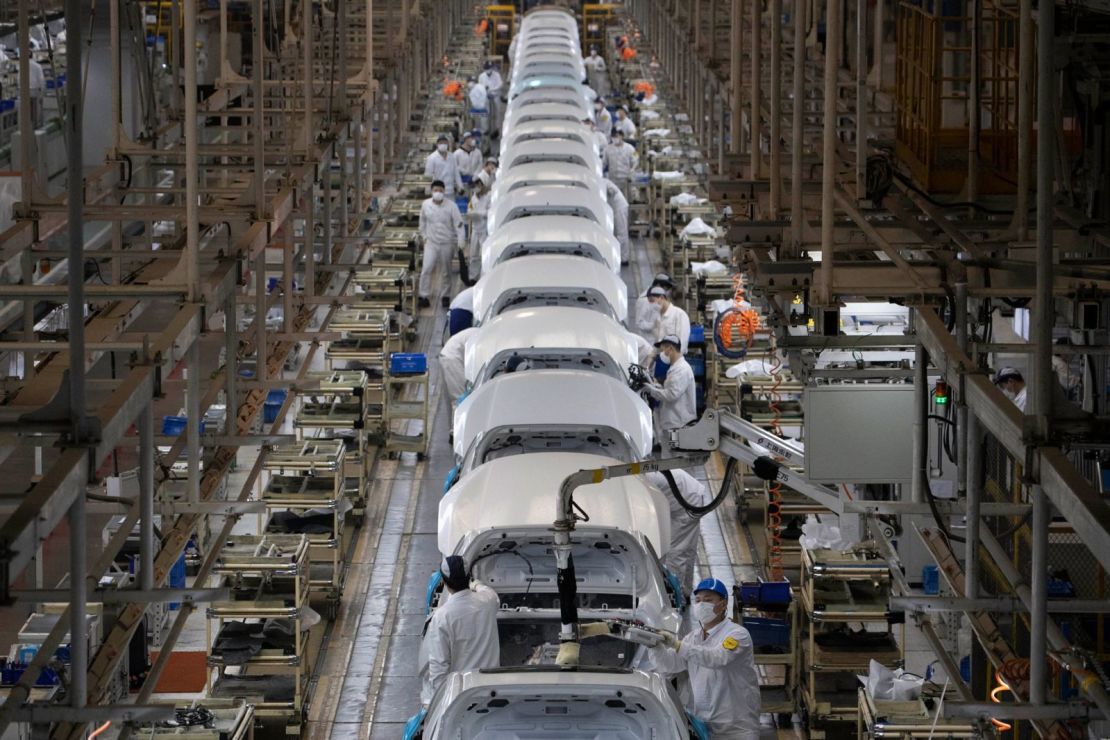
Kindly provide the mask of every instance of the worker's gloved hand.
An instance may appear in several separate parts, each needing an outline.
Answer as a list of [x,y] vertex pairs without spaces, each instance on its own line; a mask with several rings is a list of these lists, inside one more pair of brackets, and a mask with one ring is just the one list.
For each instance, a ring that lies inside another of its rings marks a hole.
[[595,622],[582,625],[579,630],[579,635],[580,639],[585,639],[600,636],[605,636],[611,634],[610,625],[606,622]]
[[663,645],[675,651],[678,651],[681,645],[681,640],[677,634],[669,632],[663,632],[661,636]]
[[576,642],[562,642],[555,661],[556,665],[569,667],[574,666],[578,666],[579,662],[580,645]]

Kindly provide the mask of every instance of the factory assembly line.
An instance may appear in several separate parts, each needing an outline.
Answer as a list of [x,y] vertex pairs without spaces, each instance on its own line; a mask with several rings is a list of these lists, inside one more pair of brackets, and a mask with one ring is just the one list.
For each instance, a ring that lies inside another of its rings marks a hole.
[[1110,738],[1110,378],[1106,211],[1100,107],[1090,99],[1104,10],[1082,0],[1066,11],[1074,33],[1063,43],[1054,8],[980,0],[961,10],[904,0],[626,0],[620,3],[315,0],[109,0],[105,19],[78,0],[0,8],[0,165],[0,300],[0,509],[0,740],[79,739],[760,740],[776,738]]

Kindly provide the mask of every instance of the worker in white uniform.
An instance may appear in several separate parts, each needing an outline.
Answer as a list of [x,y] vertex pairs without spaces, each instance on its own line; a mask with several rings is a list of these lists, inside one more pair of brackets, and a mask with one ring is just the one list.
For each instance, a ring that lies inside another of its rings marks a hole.
[[645,391],[660,403],[655,410],[655,427],[657,440],[661,440],[663,433],[685,426],[696,419],[696,391],[693,370],[681,353],[679,337],[669,334],[654,344],[661,360],[668,366],[666,375],[662,383],[655,381],[644,387]]
[[459,174],[460,180],[464,186],[470,185],[473,178],[482,168],[484,160],[482,152],[477,148],[475,136],[468,131],[463,137],[461,144],[452,154],[456,170]]
[[41,128],[44,122],[43,97],[46,85],[45,75],[42,65],[34,59],[33,55],[28,58],[29,77],[30,107],[32,122],[35,128]]
[[449,673],[500,667],[500,653],[497,617],[499,602],[496,592],[485,584],[471,582],[462,557],[453,555],[445,558],[439,569],[444,583],[446,598],[432,615],[425,629],[421,651],[426,660],[421,666],[422,684],[421,703],[426,707]]
[[484,135],[488,134],[489,128],[489,97],[487,88],[478,82],[476,78],[472,77],[467,80],[469,107],[469,111],[474,124],[474,128]]
[[[423,241],[423,261],[418,290],[420,307],[429,307],[434,275],[438,272],[443,274],[446,287],[450,287],[451,273],[451,260],[455,249],[463,250],[465,243],[465,228],[462,216],[454,200],[445,197],[444,181],[434,180],[431,185],[432,195],[422,203],[419,218],[419,232]],[[444,295],[443,304],[446,308],[449,300]]]
[[638,156],[636,150],[629,144],[624,141],[623,133],[614,128],[610,143],[603,152],[603,162],[607,177],[618,186],[628,200],[630,193],[630,187],[632,174],[638,164]]
[[627,199],[615,183],[608,179],[604,179],[607,201],[612,210],[614,219],[614,233],[620,245],[621,262],[622,266],[628,264],[630,257],[629,232],[629,203]]
[[[677,577],[685,596],[689,596],[693,586],[694,570],[697,558],[698,539],[700,531],[700,518],[692,514],[676,499],[664,474],[659,471],[645,474],[648,481],[663,492],[668,501],[671,517],[671,531],[670,548],[661,561],[664,567]],[[675,469],[670,472],[679,493],[686,502],[693,506],[707,506],[711,498],[705,486],[689,473],[681,469]]]
[[442,135],[437,138],[436,150],[429,154],[425,161],[424,176],[434,181],[438,180],[451,186],[453,192],[462,192],[463,185],[455,164],[455,158],[449,153],[449,139]]
[[687,353],[691,327],[688,314],[681,308],[671,303],[668,292],[660,287],[649,289],[648,296],[656,311],[654,330],[654,340],[659,341],[663,336],[673,335],[680,338],[682,354]]
[[655,274],[652,284],[637,298],[634,308],[635,329],[644,337],[653,342],[655,341],[655,328],[658,311],[648,293],[654,288],[660,287],[667,291],[672,290],[674,286],[671,277],[664,273]]
[[1027,396],[1026,391],[1026,384],[1022,375],[1019,371],[1011,367],[1003,367],[994,375],[993,382],[1015,405],[1024,414]]
[[489,173],[483,168],[478,173],[473,183],[467,216],[470,222],[469,254],[468,259],[470,280],[476,280],[480,271],[481,246],[487,236],[487,220],[491,197],[491,189],[492,179]]
[[589,51],[589,55],[584,59],[584,65],[586,69],[588,84],[602,96],[608,94],[608,86],[607,67],[604,58],[599,55],[596,46],[592,46]]
[[720,580],[709,578],[699,582],[694,591],[694,602],[690,610],[697,626],[681,639],[668,632],[662,645],[652,649],[652,659],[656,671],[664,675],[676,675],[684,671],[689,672],[691,703],[688,710],[708,725],[713,740],[758,740],[760,733],[759,717],[761,704],[758,676],[755,668],[753,641],[746,629],[727,618],[728,589]]
[[594,109],[595,113],[594,118],[597,131],[601,133],[605,138],[606,142],[608,142],[613,129],[613,123],[612,118],[606,107],[603,99],[597,98],[594,104]]
[[489,176],[489,187],[492,188],[496,180],[496,174],[498,167],[498,159],[494,156],[490,156],[485,160],[484,169]]
[[501,98],[503,85],[503,79],[499,70],[492,62],[486,62],[482,72],[478,77],[478,83],[486,88],[489,100],[491,138],[497,138],[502,124],[504,113],[504,103]]
[[617,118],[613,125],[615,131],[620,131],[626,140],[635,139],[637,132],[637,128],[634,123],[628,115],[628,111],[626,107],[617,108],[616,114]]
[[467,287],[461,291],[450,301],[448,315],[448,335],[453,336],[473,325],[473,303],[474,287]]
[[446,396],[453,406],[466,389],[465,366],[465,351],[468,340],[478,331],[478,327],[469,327],[461,330],[451,335],[441,348],[439,355],[439,364]]
[[595,147],[599,157],[601,156],[608,142],[607,137],[598,130],[596,124],[592,118],[587,117],[582,119],[582,123],[589,128]]

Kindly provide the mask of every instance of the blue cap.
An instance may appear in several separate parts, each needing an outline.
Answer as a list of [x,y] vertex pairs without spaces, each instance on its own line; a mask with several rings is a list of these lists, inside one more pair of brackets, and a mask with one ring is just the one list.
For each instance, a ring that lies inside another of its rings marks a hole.
[[725,584],[720,580],[713,578],[706,578],[699,582],[692,592],[696,594],[703,591],[710,591],[717,594],[727,601],[728,599],[728,590]]

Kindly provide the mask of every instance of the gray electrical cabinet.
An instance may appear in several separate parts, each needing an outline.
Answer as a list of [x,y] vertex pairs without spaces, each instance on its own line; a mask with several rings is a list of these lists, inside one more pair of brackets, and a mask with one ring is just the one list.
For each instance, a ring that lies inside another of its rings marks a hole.
[[909,483],[912,470],[912,438],[914,393],[912,383],[903,385],[881,384],[845,384],[810,387],[805,390],[805,473],[809,480],[818,483]]

